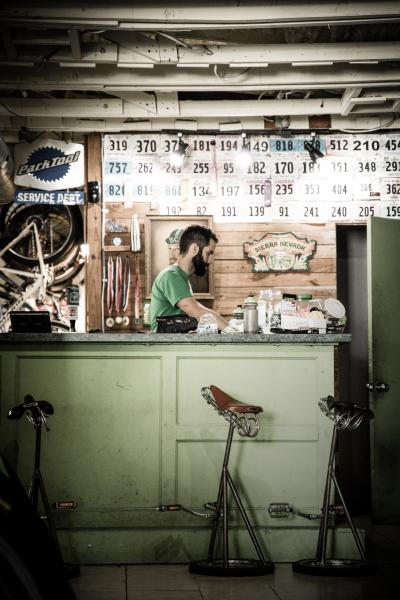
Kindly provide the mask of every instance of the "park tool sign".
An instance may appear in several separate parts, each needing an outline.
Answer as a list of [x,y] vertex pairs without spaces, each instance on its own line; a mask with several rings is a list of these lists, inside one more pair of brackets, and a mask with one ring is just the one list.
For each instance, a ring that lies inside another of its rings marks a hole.
[[23,143],[15,145],[15,166],[14,183],[19,186],[23,186],[47,191],[56,190],[67,190],[84,186],[84,148],[83,144],[69,143],[58,140],[47,140],[39,139],[31,143]]

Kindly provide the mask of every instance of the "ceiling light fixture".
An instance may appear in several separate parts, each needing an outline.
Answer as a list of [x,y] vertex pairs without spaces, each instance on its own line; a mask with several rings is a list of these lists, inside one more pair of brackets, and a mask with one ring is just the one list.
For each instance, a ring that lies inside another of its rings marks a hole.
[[189,144],[183,141],[182,136],[182,132],[178,132],[178,145],[176,149],[172,152],[171,157],[171,161],[173,165],[178,167],[182,166]]
[[324,153],[320,150],[319,145],[315,138],[315,132],[311,132],[311,140],[309,141],[305,141],[304,146],[304,147],[309,153],[310,158],[313,163],[315,163],[320,159],[324,158]]

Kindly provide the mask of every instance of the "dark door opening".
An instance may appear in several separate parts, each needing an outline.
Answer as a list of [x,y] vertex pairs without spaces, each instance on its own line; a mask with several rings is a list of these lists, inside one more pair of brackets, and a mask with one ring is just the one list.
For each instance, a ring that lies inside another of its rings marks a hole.
[[[352,342],[340,346],[338,363],[339,369],[339,393],[341,401],[355,403],[362,406],[368,406],[369,398],[366,386],[368,379],[368,320],[367,297],[367,235],[365,226],[337,226],[337,297],[346,306],[347,322],[346,331],[352,334]],[[364,425],[353,431],[341,431],[339,438],[339,453],[338,476],[350,511],[355,515],[370,514],[371,510],[369,426]]]

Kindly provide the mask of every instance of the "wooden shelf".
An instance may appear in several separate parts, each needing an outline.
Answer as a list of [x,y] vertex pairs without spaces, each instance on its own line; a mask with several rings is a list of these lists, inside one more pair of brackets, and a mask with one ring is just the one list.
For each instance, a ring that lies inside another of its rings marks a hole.
[[108,246],[104,246],[104,251],[107,252],[131,252],[131,247],[128,245],[114,246],[116,245],[106,245]]

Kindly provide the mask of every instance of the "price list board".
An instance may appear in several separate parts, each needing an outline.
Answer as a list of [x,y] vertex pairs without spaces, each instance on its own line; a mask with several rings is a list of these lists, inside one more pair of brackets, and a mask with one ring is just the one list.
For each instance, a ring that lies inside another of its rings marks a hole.
[[[162,215],[212,215],[215,222],[309,222],[313,223],[336,222],[363,222],[370,216],[400,218],[400,133],[374,134],[327,134],[316,136],[313,142],[323,155],[317,162],[313,161],[305,145],[312,138],[304,133],[288,136],[249,134],[244,138],[240,135],[183,135],[182,140],[188,145],[182,165],[176,166],[173,154],[180,148],[178,135],[160,133],[156,134],[119,134],[103,136],[103,194],[105,202],[123,202],[127,207],[139,202],[147,202]],[[247,145],[243,157],[243,143]]]

